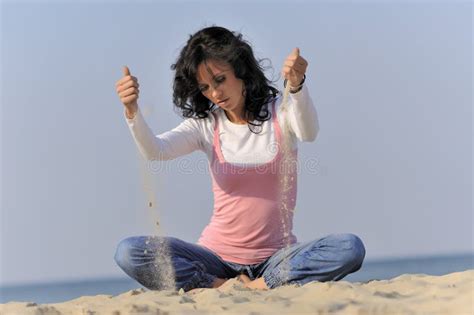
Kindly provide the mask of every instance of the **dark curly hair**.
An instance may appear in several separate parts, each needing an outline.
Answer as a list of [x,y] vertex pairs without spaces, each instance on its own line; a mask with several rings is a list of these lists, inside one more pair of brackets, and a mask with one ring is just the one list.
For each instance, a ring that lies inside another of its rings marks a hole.
[[200,30],[190,37],[185,46],[181,51],[176,63],[171,65],[171,69],[176,71],[173,86],[173,103],[184,118],[205,118],[218,107],[204,96],[199,89],[197,79],[197,69],[201,63],[211,59],[227,63],[231,65],[237,78],[243,80],[245,87],[245,103],[244,114],[250,130],[255,133],[260,133],[263,122],[271,119],[271,113],[268,108],[268,104],[280,93],[265,76],[263,72],[265,68],[261,64],[264,59],[258,60],[254,57],[252,49],[249,43],[242,39],[242,35],[222,27],[212,26]]

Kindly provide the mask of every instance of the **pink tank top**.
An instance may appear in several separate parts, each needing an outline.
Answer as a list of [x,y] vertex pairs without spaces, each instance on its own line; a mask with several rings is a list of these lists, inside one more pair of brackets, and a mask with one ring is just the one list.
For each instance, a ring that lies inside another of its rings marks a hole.
[[[214,197],[214,210],[210,222],[203,231],[198,243],[214,252],[225,261],[248,265],[261,263],[278,250],[297,241],[292,232],[293,222],[293,212],[296,204],[297,176],[296,167],[297,149],[289,153],[291,163],[284,163],[281,147],[282,134],[277,119],[274,100],[272,107],[272,122],[275,135],[277,152],[275,157],[269,162],[255,166],[240,166],[226,162],[222,154],[219,136],[219,124],[216,114],[215,119],[213,142],[213,156],[210,165]],[[283,179],[282,172],[285,168],[289,185],[283,190],[281,183]]]

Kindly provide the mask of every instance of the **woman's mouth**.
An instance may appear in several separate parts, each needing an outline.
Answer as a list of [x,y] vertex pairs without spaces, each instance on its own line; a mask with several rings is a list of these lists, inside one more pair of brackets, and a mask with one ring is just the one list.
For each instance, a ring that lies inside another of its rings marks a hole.
[[226,103],[229,99],[228,97],[227,99],[220,101],[216,104],[221,105],[222,105]]

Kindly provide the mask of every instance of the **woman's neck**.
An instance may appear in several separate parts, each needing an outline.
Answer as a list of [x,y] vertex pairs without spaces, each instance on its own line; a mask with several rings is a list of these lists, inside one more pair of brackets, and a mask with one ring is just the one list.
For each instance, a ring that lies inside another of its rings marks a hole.
[[247,121],[241,117],[243,117],[243,111],[240,113],[238,113],[230,111],[224,111],[229,121],[235,124],[239,124],[242,125],[247,124]]

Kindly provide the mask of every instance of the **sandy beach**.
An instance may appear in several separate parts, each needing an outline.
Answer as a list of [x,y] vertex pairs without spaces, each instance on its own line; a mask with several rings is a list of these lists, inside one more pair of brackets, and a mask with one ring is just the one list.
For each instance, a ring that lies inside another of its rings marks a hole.
[[218,289],[200,289],[191,293],[171,291],[150,291],[139,288],[116,296],[105,295],[85,296],[67,302],[52,304],[37,304],[33,302],[12,302],[0,305],[0,314],[36,314],[40,315],[59,314],[109,314],[113,315],[134,314],[235,314],[243,315],[272,314],[414,314],[474,314],[474,269],[440,276],[417,274],[405,274],[389,280],[374,280],[366,282],[348,282],[343,280],[335,282],[312,282],[302,286],[291,285],[265,291],[246,289],[237,279],[231,279]]

